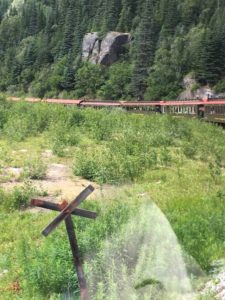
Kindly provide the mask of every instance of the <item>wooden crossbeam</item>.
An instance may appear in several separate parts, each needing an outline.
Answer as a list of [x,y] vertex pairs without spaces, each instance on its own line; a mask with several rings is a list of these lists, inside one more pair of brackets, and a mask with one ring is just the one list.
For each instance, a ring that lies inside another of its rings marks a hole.
[[76,215],[82,217],[93,219],[97,217],[96,213],[82,209],[78,209],[77,206],[89,196],[95,189],[90,185],[82,191],[69,205],[67,201],[65,201],[61,204],[53,203],[37,199],[31,199],[31,205],[48,209],[55,211],[60,211],[60,214],[44,229],[42,233],[46,236],[52,232],[64,219],[70,244],[73,257],[73,261],[76,271],[78,279],[80,290],[81,300],[89,300],[88,290],[79,253],[79,250],[77,240],[71,215]]
[[[37,199],[32,199],[31,201],[31,205],[55,211],[61,211],[59,204],[46,201]],[[96,219],[98,213],[82,209],[79,209],[77,208],[73,210],[71,214],[74,215],[91,219]]]
[[82,191],[71,203],[67,205],[55,219],[42,231],[42,233],[44,236],[48,236],[58,225],[70,215],[77,206],[91,194],[94,190],[94,188],[90,185]]

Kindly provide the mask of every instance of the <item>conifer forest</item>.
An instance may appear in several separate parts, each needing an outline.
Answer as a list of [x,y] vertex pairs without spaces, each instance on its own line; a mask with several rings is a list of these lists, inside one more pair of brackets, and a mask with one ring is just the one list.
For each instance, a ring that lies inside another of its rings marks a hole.
[[[20,95],[27,94],[40,97],[72,97],[80,98],[84,96],[103,99],[134,99],[138,97],[149,99],[175,99],[182,90],[182,81],[185,75],[192,74],[200,86],[207,84],[214,87],[217,92],[225,92],[225,2],[221,0],[86,0],[0,0],[0,91],[11,94]],[[127,32],[131,33],[131,41],[129,46],[125,47],[117,62],[109,67],[82,62],[81,56],[82,48],[82,40],[87,32],[98,32],[101,37],[110,31]]]
[[0,0],[0,300],[225,300],[225,0]]

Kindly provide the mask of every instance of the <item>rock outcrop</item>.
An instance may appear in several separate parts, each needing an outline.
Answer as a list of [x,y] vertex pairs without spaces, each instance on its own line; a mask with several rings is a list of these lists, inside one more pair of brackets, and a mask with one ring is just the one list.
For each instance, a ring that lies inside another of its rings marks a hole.
[[82,49],[82,56],[83,60],[89,60],[92,54],[92,53],[97,41],[98,41],[98,33],[96,32],[92,32],[94,33],[87,33],[84,38],[83,40]]
[[203,99],[215,97],[217,96],[213,90],[208,86],[199,86],[195,79],[190,76],[192,75],[188,75],[184,77],[183,82],[184,91],[180,94],[178,98],[179,100],[194,99]]
[[97,32],[92,33],[87,33],[83,39],[82,52],[82,57],[83,61],[88,61],[95,64],[101,64],[107,66],[111,65],[118,60],[120,54],[123,52],[124,46],[130,42],[130,33],[110,32],[102,39],[100,39]]

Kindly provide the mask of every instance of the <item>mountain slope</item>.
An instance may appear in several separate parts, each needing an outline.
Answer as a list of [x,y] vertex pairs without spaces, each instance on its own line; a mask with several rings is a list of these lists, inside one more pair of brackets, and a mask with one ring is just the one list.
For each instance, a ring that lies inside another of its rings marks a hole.
[[[14,1],[9,10],[12,1],[0,0],[0,90],[13,94],[28,93],[32,95],[41,97],[48,96],[80,97],[84,96],[116,99],[143,98],[149,99],[170,98],[176,97],[182,89],[182,79],[187,74],[192,73],[200,84],[216,85],[217,91],[221,92],[225,91],[225,25],[224,21],[225,13],[225,2],[218,0],[97,0],[48,0],[40,1],[36,0]],[[131,32],[133,39],[131,45],[124,52],[117,63],[108,68],[81,62],[81,43],[86,32],[98,31],[101,36],[110,31]]]

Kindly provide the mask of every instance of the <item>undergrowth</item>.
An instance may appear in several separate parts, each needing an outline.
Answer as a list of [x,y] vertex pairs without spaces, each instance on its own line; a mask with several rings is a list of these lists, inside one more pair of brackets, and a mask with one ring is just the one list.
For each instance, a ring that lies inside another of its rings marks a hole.
[[[0,97],[0,171],[4,173],[5,168],[12,166],[24,168],[24,178],[44,179],[46,172],[46,166],[39,153],[47,147],[52,150],[56,156],[63,158],[69,163],[75,174],[99,183],[119,185],[118,194],[111,195],[112,201],[89,201],[84,207],[98,212],[100,217],[95,221],[85,220],[77,218],[75,222],[81,252],[84,257],[98,254],[106,238],[120,232],[120,228],[135,211],[141,200],[142,195],[146,195],[162,209],[170,222],[181,244],[183,250],[193,257],[204,270],[208,271],[215,260],[225,257],[224,230],[225,201],[224,190],[225,143],[224,132],[222,128],[196,120],[178,119],[168,116],[128,114],[119,110],[97,110],[49,105],[44,103],[32,104],[21,102],[12,104]],[[71,256],[64,227],[60,226],[48,239],[42,239],[40,232],[56,214],[32,214],[24,210],[32,197],[43,192],[34,190],[33,186],[28,183],[21,187],[17,187],[10,192],[0,189],[0,219],[1,223],[0,248],[0,275],[3,270],[9,270],[7,274],[1,277],[0,291],[5,299],[60,299],[60,294],[66,291],[77,293],[77,284],[70,258]],[[26,153],[13,153],[19,146],[37,150],[37,155],[28,159]]]

